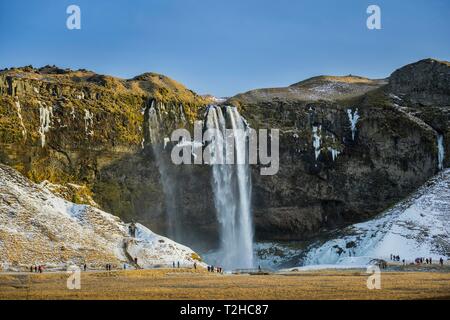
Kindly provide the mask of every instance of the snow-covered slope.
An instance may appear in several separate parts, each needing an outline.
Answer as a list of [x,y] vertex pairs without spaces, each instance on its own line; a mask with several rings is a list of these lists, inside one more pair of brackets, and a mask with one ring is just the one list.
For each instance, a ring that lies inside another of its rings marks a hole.
[[391,254],[399,255],[401,259],[405,259],[410,262],[419,257],[431,257],[437,260],[441,257],[450,257],[450,169],[447,169],[428,182],[409,198],[372,220],[350,226],[339,233],[335,239],[326,242],[313,244],[310,248],[303,265],[334,264],[346,265],[361,264],[369,261],[373,258],[380,258],[389,260]]
[[132,238],[128,236],[128,226],[117,217],[90,206],[71,203],[55,195],[43,186],[32,183],[13,169],[0,164],[0,269],[19,269],[35,264],[42,264],[50,268],[62,268],[71,264],[82,264],[87,263],[89,267],[103,268],[106,262],[120,266],[125,263],[132,263],[133,258],[138,257],[138,266],[146,268],[163,265],[171,265],[174,261],[184,265],[191,265],[200,257],[190,249],[164,237],[155,234],[148,229],[141,225],[137,224],[136,237]]

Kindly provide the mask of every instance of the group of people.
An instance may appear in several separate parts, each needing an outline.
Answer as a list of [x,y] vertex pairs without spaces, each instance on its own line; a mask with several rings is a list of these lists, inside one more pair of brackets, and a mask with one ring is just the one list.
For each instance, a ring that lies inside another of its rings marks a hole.
[[398,255],[391,254],[390,257],[391,261],[400,261],[400,256]]
[[[431,258],[427,258],[419,257],[421,258],[416,258],[415,261],[417,264],[424,264],[422,263],[428,264],[432,264],[432,258],[430,257]],[[441,259],[442,261],[442,258]]]
[[106,269],[107,271],[111,271],[112,269],[112,264],[106,264]]
[[[391,261],[395,261],[400,262],[400,257],[399,255],[391,254],[390,257]],[[407,264],[406,263],[405,259],[402,260],[403,265]]]
[[[414,262],[417,264],[433,264],[433,259],[430,257],[431,258],[417,257]],[[399,255],[391,254],[390,257],[391,261],[400,261],[400,257]],[[442,265],[444,264],[444,259],[441,257],[439,260],[439,264]],[[404,258],[402,261],[404,266],[405,264],[406,266],[406,262]]]
[[208,272],[214,272],[221,273],[222,275],[223,271],[222,267],[214,267],[213,265],[209,266],[208,264],[207,268]]
[[30,272],[43,273],[44,267],[45,266],[39,265],[34,265],[30,267]]
[[[433,264],[433,260],[430,256],[430,258],[426,258],[420,257],[415,259],[416,264]],[[441,257],[439,260],[439,264],[442,266],[444,263],[444,259]]]

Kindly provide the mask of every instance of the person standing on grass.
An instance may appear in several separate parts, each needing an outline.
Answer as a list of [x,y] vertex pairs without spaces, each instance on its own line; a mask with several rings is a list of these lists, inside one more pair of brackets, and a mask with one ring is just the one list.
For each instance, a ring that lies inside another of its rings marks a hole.
[[197,268],[197,265],[195,261],[194,263],[194,270],[198,269]]
[[180,262],[178,260],[177,265],[177,267],[180,268]]

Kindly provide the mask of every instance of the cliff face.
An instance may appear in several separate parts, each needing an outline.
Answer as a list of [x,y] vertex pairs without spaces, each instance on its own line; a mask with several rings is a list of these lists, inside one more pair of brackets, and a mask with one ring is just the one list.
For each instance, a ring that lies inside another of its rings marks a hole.
[[[376,214],[413,191],[438,170],[437,135],[442,135],[446,151],[450,149],[449,114],[449,64],[434,60],[425,60],[398,70],[388,80],[372,80],[359,77],[317,77],[283,88],[255,90],[232,98],[227,102],[237,106],[253,128],[280,128],[280,172],[274,176],[260,176],[258,166],[253,167],[253,207],[257,237],[267,239],[302,239],[317,235],[322,230],[362,220]],[[166,214],[169,205],[184,233],[175,240],[190,244],[202,239],[216,238],[217,225],[211,191],[210,168],[203,166],[176,166],[171,164],[169,150],[164,151],[162,140],[157,143],[163,151],[157,155],[151,145],[152,137],[150,118],[152,103],[158,114],[159,130],[164,138],[173,128],[184,127],[191,130],[195,120],[202,119],[205,106],[212,101],[201,97],[169,78],[149,73],[127,80],[99,75],[85,70],[72,71],[48,67],[37,70],[31,68],[11,69],[0,72],[0,162],[10,165],[38,183],[44,180],[63,185],[73,183],[84,186],[100,207],[127,220],[138,220],[157,232],[166,232]],[[164,167],[166,183],[172,186],[171,199],[166,199],[161,179],[161,163]],[[75,192],[70,195],[75,202],[83,200]],[[445,164],[450,163],[447,151]]]
[[[242,108],[242,113],[254,128],[277,128],[281,129],[280,144],[280,172],[275,176],[260,176],[256,169],[253,174],[254,190],[253,194],[254,213],[258,236],[265,239],[295,239],[315,236],[321,231],[345,225],[353,221],[361,221],[375,215],[406,196],[438,171],[438,136],[443,135],[443,149],[450,150],[450,119],[449,114],[450,64],[429,59],[398,69],[388,80],[371,80],[359,77],[316,77],[285,88],[261,89],[238,95],[227,101]],[[448,151],[442,164],[449,164]]]
[[0,162],[10,165],[35,182],[48,181],[64,189],[70,184],[80,185],[79,191],[68,193],[70,201],[85,203],[85,194],[91,195],[100,207],[128,220],[136,219],[165,232],[164,195],[160,180],[160,174],[154,160],[149,133],[148,114],[152,101],[158,101],[161,119],[161,131],[168,132],[177,127],[191,128],[201,109],[209,102],[175,81],[158,74],[148,73],[126,80],[100,75],[84,70],[73,71],[51,67],[36,69],[27,67],[0,71]]

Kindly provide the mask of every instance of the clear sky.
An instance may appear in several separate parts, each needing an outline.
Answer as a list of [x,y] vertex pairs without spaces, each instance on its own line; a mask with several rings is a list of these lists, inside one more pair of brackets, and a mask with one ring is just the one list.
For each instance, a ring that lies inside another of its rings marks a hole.
[[[69,0],[0,0],[0,68],[28,65],[39,67],[48,64],[75,69],[84,68],[100,73],[129,78],[147,71],[162,73],[175,79],[201,94],[210,93],[219,96],[228,96],[255,88],[285,86],[315,75],[326,74],[342,75],[350,73],[375,78],[386,77],[395,69],[405,64],[429,57],[450,61],[450,0],[444,0],[271,0]],[[367,6],[375,3],[381,7],[382,30],[370,30],[366,28]],[[66,25],[66,9],[71,3],[81,7],[81,30],[67,30]]]

